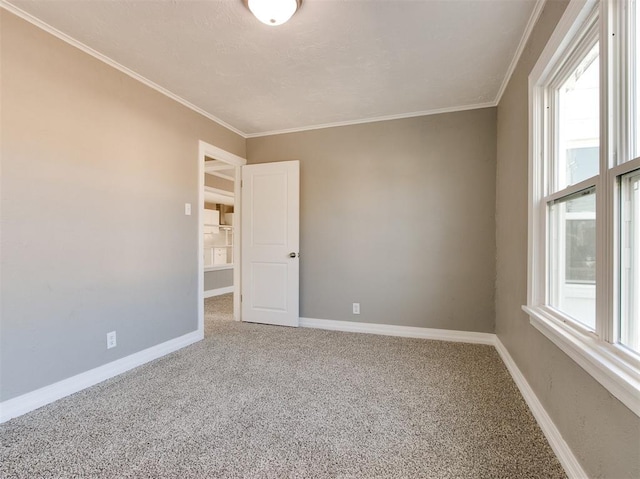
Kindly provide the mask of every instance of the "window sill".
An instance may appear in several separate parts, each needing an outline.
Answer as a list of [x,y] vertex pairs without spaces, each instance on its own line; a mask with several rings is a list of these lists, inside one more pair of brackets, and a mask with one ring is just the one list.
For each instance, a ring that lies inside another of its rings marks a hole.
[[620,347],[601,341],[591,333],[585,333],[567,324],[550,309],[539,306],[523,306],[522,308],[530,317],[530,323],[546,337],[583,368],[613,395],[638,416],[640,416],[640,369],[634,361],[626,358],[629,354],[622,351]]

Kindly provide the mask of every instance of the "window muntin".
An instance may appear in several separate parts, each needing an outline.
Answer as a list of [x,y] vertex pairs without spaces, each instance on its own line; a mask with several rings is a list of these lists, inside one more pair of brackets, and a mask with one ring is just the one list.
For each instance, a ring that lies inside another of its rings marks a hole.
[[621,232],[620,237],[621,243],[620,247],[621,255],[621,309],[619,329],[619,342],[636,353],[640,353],[640,169],[621,176],[621,199],[620,218]]
[[549,203],[549,305],[565,314],[591,330],[595,330],[596,306],[595,302],[596,296],[596,197],[594,188],[589,188]]

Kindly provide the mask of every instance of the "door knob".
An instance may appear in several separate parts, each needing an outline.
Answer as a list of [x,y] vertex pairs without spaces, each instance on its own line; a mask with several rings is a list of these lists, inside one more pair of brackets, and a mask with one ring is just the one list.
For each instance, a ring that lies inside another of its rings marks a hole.
[[296,253],[295,252],[291,252],[289,255],[290,258],[294,258],[296,257]]

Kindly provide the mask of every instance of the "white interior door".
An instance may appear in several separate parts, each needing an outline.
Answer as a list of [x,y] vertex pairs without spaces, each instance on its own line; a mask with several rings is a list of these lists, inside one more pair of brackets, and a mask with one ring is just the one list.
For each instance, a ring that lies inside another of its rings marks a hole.
[[242,199],[241,203],[242,233],[242,321],[291,326],[298,326],[299,318],[299,161],[294,161],[280,162],[242,166]]

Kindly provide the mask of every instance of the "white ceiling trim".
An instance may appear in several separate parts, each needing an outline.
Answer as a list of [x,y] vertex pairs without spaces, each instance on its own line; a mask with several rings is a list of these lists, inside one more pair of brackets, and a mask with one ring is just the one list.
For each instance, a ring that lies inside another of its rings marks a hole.
[[508,85],[531,34],[543,10],[546,0],[537,0],[515,53],[497,95],[496,94],[495,104],[498,105]]
[[162,94],[201,115],[245,138],[246,134],[238,129],[202,109],[175,94],[141,75],[69,36],[26,12],[10,3],[5,0],[0,0],[0,7],[14,14],[76,48],[88,54]]
[[403,114],[391,115],[339,122],[307,126],[303,127],[263,132],[251,134],[247,134],[245,138],[254,138],[281,134],[292,133],[328,128],[354,125],[377,122],[402,119],[439,114],[463,111],[494,107],[498,105],[494,101],[491,102],[430,110],[407,113]]
[[134,71],[124,66],[107,56],[102,54],[35,17],[5,0],[0,0],[0,7],[14,14],[65,42],[116,69],[197,113],[241,136],[245,139],[328,128],[377,122],[477,109],[493,107],[498,105],[516,67],[537,21],[547,0],[537,0],[531,15],[495,100],[491,102],[458,106],[446,108],[375,117],[362,119],[306,126],[302,127],[248,134],[229,124]]

